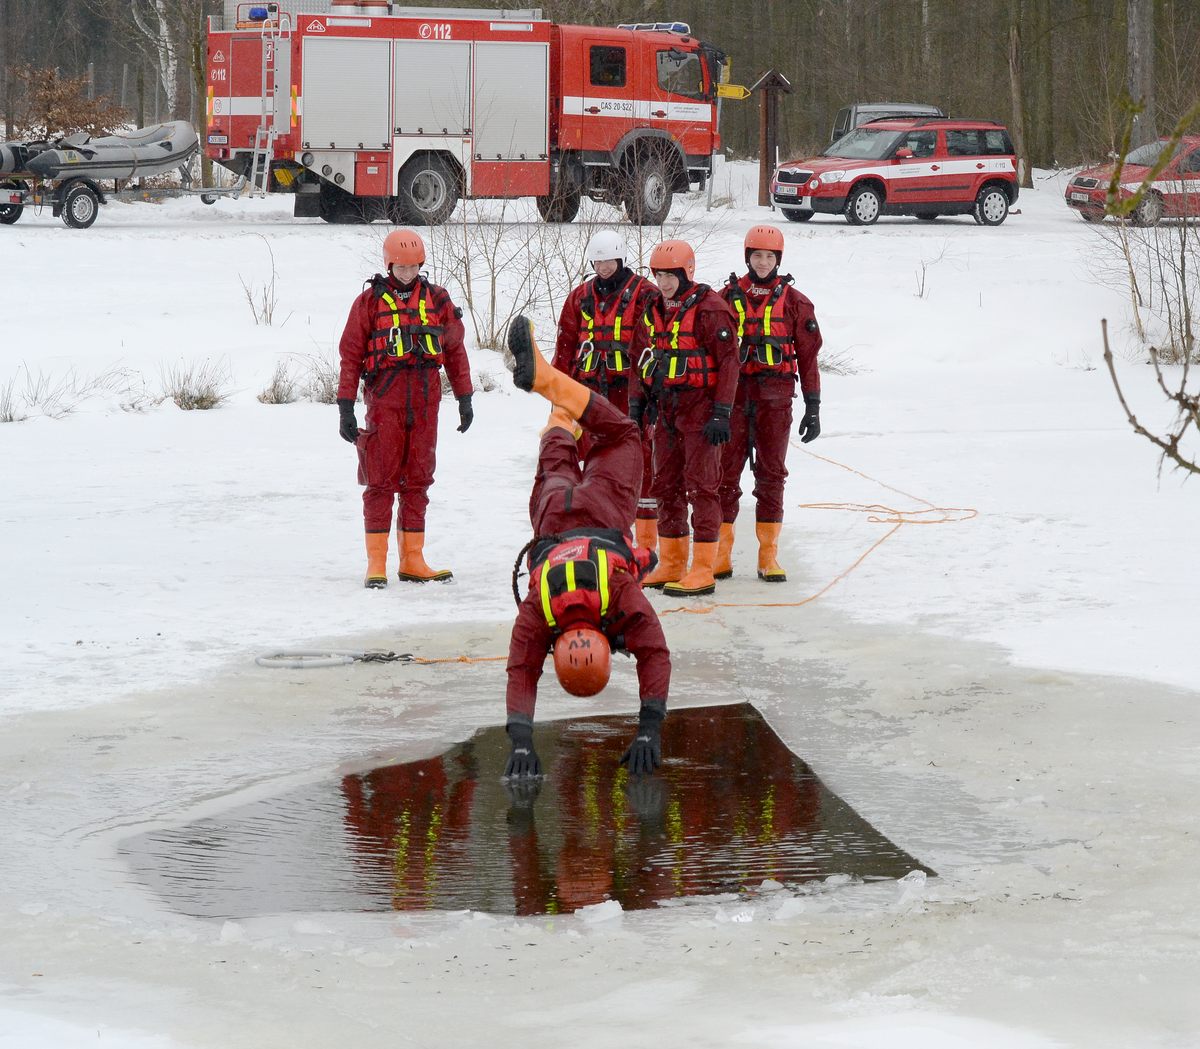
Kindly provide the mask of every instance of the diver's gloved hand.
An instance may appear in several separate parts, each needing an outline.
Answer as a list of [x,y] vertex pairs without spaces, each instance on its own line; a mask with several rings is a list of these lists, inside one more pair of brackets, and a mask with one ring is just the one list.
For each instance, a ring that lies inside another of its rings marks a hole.
[[820,400],[820,393],[805,393],[804,398],[806,408],[805,413],[800,423],[798,433],[801,439],[801,443],[808,443],[814,440],[820,435],[821,429],[819,416]]
[[655,702],[642,703],[639,718],[639,725],[633,741],[621,757],[620,764],[627,765],[630,775],[649,775],[661,765],[661,724],[665,716],[665,708],[661,701]]
[[337,403],[339,411],[339,434],[346,442],[353,443],[357,441],[359,430],[355,416],[355,401],[351,399],[338,399]]
[[460,420],[460,424],[457,428],[457,432],[464,433],[469,429],[473,421],[474,416],[472,404],[472,394],[467,394],[457,398],[458,409]]
[[505,777],[518,778],[541,776],[540,761],[533,747],[533,731],[531,725],[511,722],[505,727],[511,743],[511,750],[504,774]]

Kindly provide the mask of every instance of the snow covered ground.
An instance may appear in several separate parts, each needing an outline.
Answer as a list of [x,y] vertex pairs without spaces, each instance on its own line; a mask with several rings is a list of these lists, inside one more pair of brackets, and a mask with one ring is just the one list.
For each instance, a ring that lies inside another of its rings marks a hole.
[[[787,269],[815,303],[826,339],[822,438],[791,452],[783,558],[791,581],[767,595],[752,577],[752,528],[743,525],[723,603],[817,600],[789,609],[742,607],[664,619],[677,664],[672,704],[753,701],[797,754],[881,832],[941,874],[923,885],[822,885],[641,912],[514,920],[477,914],[287,915],[223,924],[180,918],[131,883],[115,851],[120,838],[380,758],[418,759],[503,718],[502,669],[495,663],[289,671],[256,668],[254,655],[279,648],[383,647],[430,656],[503,654],[511,608],[508,573],[523,539],[541,403],[513,390],[497,354],[471,345],[473,369],[501,382],[476,398],[476,425],[462,436],[445,410],[429,524],[429,562],[454,567],[453,585],[363,590],[359,487],[331,405],[259,403],[278,363],[331,356],[352,298],[375,267],[384,227],[337,227],[291,218],[288,200],[109,206],[85,233],[31,212],[0,233],[6,303],[0,310],[0,405],[28,403],[26,421],[0,425],[3,604],[0,608],[0,1046],[5,1049],[476,1046],[485,1043],[795,1047],[1179,1047],[1200,1045],[1197,799],[1197,494],[1127,428],[1101,360],[1099,320],[1107,316],[1134,405],[1151,422],[1168,418],[1130,334],[1126,293],[1106,283],[1103,242],[1061,203],[1062,176],[1044,174],[1003,227],[889,218],[866,230],[825,218],[787,227]],[[755,169],[731,164],[717,185],[734,203],[705,215],[702,198],[679,202],[679,231],[698,241],[699,277],[715,283],[740,264],[745,227],[776,216],[754,206]],[[208,363],[227,374],[231,398],[216,411],[186,412],[156,400],[166,375]],[[603,698],[583,703],[546,686],[539,718],[633,710],[635,691],[626,671]],[[273,265],[277,271],[275,324],[256,326],[242,282],[260,294]],[[547,307],[536,318],[548,346],[553,322]]]

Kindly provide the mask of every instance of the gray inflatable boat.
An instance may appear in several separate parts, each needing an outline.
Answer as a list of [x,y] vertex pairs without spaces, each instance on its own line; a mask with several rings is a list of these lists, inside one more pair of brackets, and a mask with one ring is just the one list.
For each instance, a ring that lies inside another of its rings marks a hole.
[[81,132],[47,143],[43,149],[33,145],[23,159],[27,171],[39,179],[55,180],[83,176],[93,179],[130,179],[159,174],[175,169],[198,150],[198,134],[187,121],[175,121],[155,125],[128,133],[95,138]]

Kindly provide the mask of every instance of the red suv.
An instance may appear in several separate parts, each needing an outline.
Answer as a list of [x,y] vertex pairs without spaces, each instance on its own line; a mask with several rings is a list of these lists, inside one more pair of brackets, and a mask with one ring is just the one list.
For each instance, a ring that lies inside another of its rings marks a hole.
[[910,215],[930,221],[941,215],[972,214],[978,224],[993,226],[1003,223],[1019,192],[1015,151],[1006,129],[996,122],[930,118],[916,119],[883,118],[861,125],[830,145],[817,157],[787,162],[777,169],[772,185],[772,198],[790,221],[808,221],[814,213],[841,214],[853,225],[871,225],[882,215]]
[[[1170,160],[1159,174],[1132,214],[1134,224],[1148,226],[1156,224],[1163,217],[1200,217],[1200,136],[1185,136],[1178,143]],[[1065,192],[1066,203],[1088,221],[1099,222],[1104,218],[1107,192],[1114,168],[1112,164],[1082,170],[1071,180]],[[1121,201],[1129,199],[1142,183],[1149,171],[1169,145],[1169,139],[1165,137],[1144,145],[1130,152],[1122,169],[1122,181],[1117,192]]]

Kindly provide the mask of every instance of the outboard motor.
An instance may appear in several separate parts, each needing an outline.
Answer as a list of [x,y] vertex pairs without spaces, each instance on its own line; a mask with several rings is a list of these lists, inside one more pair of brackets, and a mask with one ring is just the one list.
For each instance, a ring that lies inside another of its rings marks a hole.
[[0,145],[0,174],[6,174],[25,171],[29,155],[31,151],[28,145],[17,143]]

